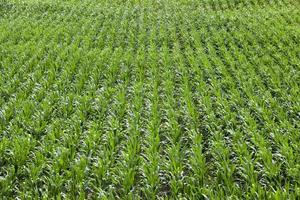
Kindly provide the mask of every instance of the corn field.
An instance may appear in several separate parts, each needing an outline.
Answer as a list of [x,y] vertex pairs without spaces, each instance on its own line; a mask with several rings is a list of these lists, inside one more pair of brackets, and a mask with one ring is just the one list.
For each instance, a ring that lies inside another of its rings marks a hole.
[[300,199],[300,0],[63,0],[0,0],[0,199],[221,199]]

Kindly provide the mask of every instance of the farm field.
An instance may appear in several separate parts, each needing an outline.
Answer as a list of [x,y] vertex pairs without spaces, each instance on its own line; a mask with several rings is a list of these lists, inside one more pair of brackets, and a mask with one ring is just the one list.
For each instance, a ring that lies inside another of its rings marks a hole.
[[0,0],[0,199],[206,199],[300,199],[300,0],[96,0],[80,1],[76,0]]

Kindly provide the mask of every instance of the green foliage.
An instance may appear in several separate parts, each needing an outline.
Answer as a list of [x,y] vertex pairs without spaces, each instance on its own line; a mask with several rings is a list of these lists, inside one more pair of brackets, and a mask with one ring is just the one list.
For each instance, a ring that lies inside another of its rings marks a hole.
[[85,1],[71,0],[66,1],[50,0],[1,0],[0,5],[0,197],[4,199],[232,199],[300,199],[300,49],[299,12],[300,2],[293,0],[139,0],[89,0]]

